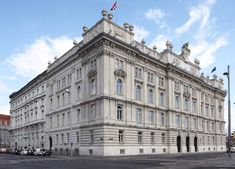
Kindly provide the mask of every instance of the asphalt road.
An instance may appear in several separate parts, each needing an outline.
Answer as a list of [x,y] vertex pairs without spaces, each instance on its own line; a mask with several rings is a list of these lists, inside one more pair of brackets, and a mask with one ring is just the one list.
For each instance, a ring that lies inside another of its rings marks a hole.
[[235,153],[233,153],[230,160],[227,153],[197,153],[191,154],[187,154],[175,154],[153,155],[125,156],[119,157],[108,157],[86,156],[69,157],[63,156],[56,156],[44,157],[16,155],[0,154],[0,169],[172,169],[208,169],[223,169],[227,168],[230,169],[235,168]]

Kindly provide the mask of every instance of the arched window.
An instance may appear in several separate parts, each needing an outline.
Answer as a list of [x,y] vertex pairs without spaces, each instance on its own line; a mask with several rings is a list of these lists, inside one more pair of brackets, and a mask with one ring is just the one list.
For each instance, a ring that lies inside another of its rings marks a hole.
[[179,109],[180,101],[178,94],[175,98],[175,108],[178,109]]
[[162,106],[164,105],[164,92],[160,92],[159,104]]
[[123,84],[121,79],[118,79],[116,82],[116,94],[118,95],[122,95],[123,89]]
[[184,106],[185,104],[184,109],[184,110],[188,111],[189,109],[189,98],[185,97],[184,100]]
[[140,85],[136,85],[136,100],[139,100],[140,102],[141,98],[141,86]]
[[95,94],[96,92],[96,79],[92,79],[91,82],[91,94]]
[[77,99],[81,99],[81,87],[79,85],[77,88]]
[[153,89],[150,88],[148,92],[148,103],[153,103]]

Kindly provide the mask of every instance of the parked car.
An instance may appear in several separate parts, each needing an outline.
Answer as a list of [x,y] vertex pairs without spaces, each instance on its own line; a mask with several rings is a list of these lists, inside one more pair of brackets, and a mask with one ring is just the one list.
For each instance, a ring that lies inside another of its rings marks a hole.
[[20,155],[22,150],[17,150],[16,148],[15,153],[16,155]]
[[34,155],[34,150],[28,150],[28,154],[26,155]]
[[52,154],[51,150],[45,150],[44,156],[45,155],[46,156],[50,156]]
[[28,155],[29,151],[28,149],[25,149],[21,151],[21,155]]
[[[231,149],[231,153],[235,153],[235,146],[232,146]],[[227,152],[230,152],[228,150],[227,148]]]
[[51,155],[51,151],[49,150],[47,150],[43,148],[36,148],[35,152],[34,150],[34,155],[39,156],[47,156]]

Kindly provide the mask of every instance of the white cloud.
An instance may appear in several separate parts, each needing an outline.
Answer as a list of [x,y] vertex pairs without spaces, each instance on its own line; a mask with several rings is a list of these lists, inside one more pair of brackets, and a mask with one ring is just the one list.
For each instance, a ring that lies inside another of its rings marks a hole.
[[17,74],[22,76],[25,77],[32,77],[39,74],[40,73],[46,69],[48,61],[53,60],[54,56],[59,56],[59,57],[63,54],[73,46],[73,40],[76,39],[78,42],[80,38],[74,38],[70,38],[66,36],[61,36],[56,38],[52,38],[47,36],[43,36],[38,39],[37,39],[31,44],[26,46],[24,50],[20,52],[12,54],[8,60],[8,62],[15,70]]
[[194,46],[192,46],[191,51],[191,55],[194,59],[195,57],[199,58],[200,62],[201,62],[200,66],[203,68],[205,68],[212,64],[214,61],[216,53],[220,48],[228,44],[228,42],[226,36],[222,36],[218,38],[213,43],[209,43],[205,41],[200,41]]
[[152,9],[150,8],[145,14],[146,19],[151,20],[152,20],[160,26],[160,28],[165,28],[166,26],[165,20],[164,19],[166,15],[166,13],[160,9]]
[[188,15],[189,15],[189,19],[181,26],[175,29],[177,34],[181,34],[187,32],[195,23],[199,22],[200,25],[198,31],[196,35],[196,38],[200,38],[205,36],[206,32],[206,29],[209,25],[209,19],[211,11],[211,8],[215,3],[217,1],[213,0],[207,0],[206,2],[202,3],[195,7],[194,6],[192,7],[191,8]]
[[150,32],[145,29],[144,27],[140,26],[140,27],[135,25],[134,27],[134,31],[135,35],[134,36],[135,40],[140,41],[143,39],[144,39],[148,36]]
[[166,14],[165,15],[165,11],[164,13],[161,9],[149,9],[145,14],[146,18],[152,20],[158,21],[164,18]]
[[158,51],[164,51],[162,50],[166,49],[166,41],[170,39],[169,38],[167,35],[161,34],[157,36],[152,42],[151,44],[150,42],[150,47],[153,47],[155,45],[156,46]]

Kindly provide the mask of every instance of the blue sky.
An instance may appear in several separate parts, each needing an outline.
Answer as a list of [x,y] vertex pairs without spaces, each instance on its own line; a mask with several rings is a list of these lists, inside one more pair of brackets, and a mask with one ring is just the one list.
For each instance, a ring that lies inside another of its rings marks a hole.
[[[100,13],[103,8],[109,10],[114,2],[113,0],[88,0],[84,1],[70,0],[42,0],[38,1],[24,0],[6,0],[1,2],[0,9],[0,20],[1,24],[0,39],[0,113],[9,114],[9,94],[14,91],[19,89],[39,73],[46,69],[49,60],[53,61],[54,56],[60,56],[71,47],[74,39],[78,41],[82,39],[82,27],[85,25],[89,27],[93,26],[101,17]],[[235,89],[233,84],[235,84],[235,56],[234,52],[235,44],[235,21],[233,17],[235,13],[234,9],[235,1],[231,0],[190,0],[141,0],[137,1],[133,0],[121,0],[117,1],[118,8],[113,12],[114,16],[113,21],[122,26],[125,21],[135,26],[135,40],[139,40],[145,39],[147,45],[151,47],[155,44],[159,51],[164,50],[166,40],[170,40],[173,44],[175,53],[180,53],[181,47],[185,42],[189,42],[191,51],[190,60],[192,61],[196,58],[200,59],[202,70],[206,75],[213,76],[210,73],[214,66],[218,67],[215,73],[224,79],[226,89],[227,87],[227,78],[222,75],[226,70],[229,63],[231,70],[231,78],[232,128],[235,129],[235,107],[233,103],[235,102]],[[227,99],[225,105],[225,117],[227,120]]]

